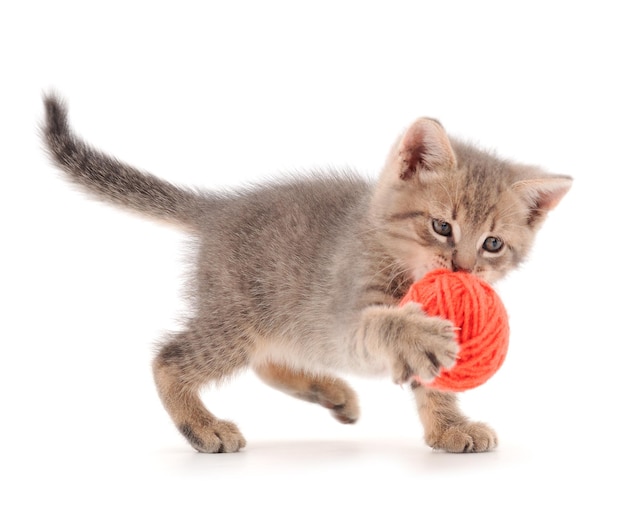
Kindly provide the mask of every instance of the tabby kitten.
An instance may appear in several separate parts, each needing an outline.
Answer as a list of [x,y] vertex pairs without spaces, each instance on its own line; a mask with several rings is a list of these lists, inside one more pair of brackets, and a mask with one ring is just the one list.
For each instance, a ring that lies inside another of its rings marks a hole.
[[458,350],[453,327],[447,320],[426,316],[417,304],[396,307],[411,283],[436,267],[471,272],[493,283],[523,261],[543,220],[570,188],[572,178],[547,174],[539,168],[510,162],[448,137],[437,120],[419,118],[393,146],[377,182],[371,183],[354,174],[319,175],[262,185],[238,193],[200,192],[174,185],[95,150],[71,132],[63,102],[51,95],[45,98],[46,119],[42,134],[52,159],[70,179],[97,197],[151,217],[173,222],[192,232],[198,241],[194,272],[189,283],[192,311],[183,330],[172,333],[163,342],[153,364],[156,385],[163,404],[181,433],[200,452],[236,452],[247,443],[235,424],[217,418],[206,409],[198,394],[203,385],[218,382],[250,365],[266,383],[295,397],[324,406],[340,423],[354,423],[359,417],[358,399],[351,387],[335,374],[389,375],[396,384],[410,381],[428,446],[452,452],[481,452],[497,446],[497,435],[488,425],[468,420],[458,408],[456,395],[430,389],[410,379],[415,374],[423,381],[433,380],[442,368],[453,367]]

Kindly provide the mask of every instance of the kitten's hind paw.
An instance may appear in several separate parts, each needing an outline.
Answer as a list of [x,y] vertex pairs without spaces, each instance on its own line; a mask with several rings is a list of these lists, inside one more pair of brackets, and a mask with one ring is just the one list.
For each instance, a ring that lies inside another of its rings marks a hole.
[[360,411],[357,397],[355,392],[343,381],[339,379],[329,382],[321,382],[312,385],[308,394],[302,397],[306,400],[317,403],[330,410],[335,419],[344,424],[353,424],[358,420]]
[[358,397],[352,388],[342,379],[327,375],[314,374],[299,370],[294,370],[286,366],[271,363],[267,363],[254,368],[262,380],[273,387],[299,399],[318,404],[330,410],[334,418],[344,424],[353,424],[359,419],[359,408]]
[[231,422],[219,420],[214,420],[209,423],[201,425],[193,425],[185,423],[178,426],[179,431],[196,450],[203,453],[229,453],[236,452],[245,447],[246,441],[235,424]]

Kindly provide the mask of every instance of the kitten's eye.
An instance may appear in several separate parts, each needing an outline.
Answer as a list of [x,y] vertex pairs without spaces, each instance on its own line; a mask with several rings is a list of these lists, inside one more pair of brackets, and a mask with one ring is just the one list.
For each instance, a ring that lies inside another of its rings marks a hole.
[[432,226],[435,232],[441,236],[448,237],[452,235],[452,225],[447,222],[440,220],[434,219],[432,222]]
[[494,253],[499,252],[503,248],[504,244],[501,239],[496,237],[490,236],[485,239],[483,245],[483,249],[490,253]]

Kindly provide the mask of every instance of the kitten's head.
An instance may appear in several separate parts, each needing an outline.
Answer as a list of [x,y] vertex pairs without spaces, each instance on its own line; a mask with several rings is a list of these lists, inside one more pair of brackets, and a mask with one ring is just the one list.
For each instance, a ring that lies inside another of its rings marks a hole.
[[490,282],[496,281],[525,259],[536,233],[549,211],[555,207],[571,187],[571,177],[551,175],[537,168],[502,160],[491,154],[449,138],[440,124],[432,119],[423,118],[416,121],[393,147],[374,194],[371,211],[385,249],[417,280],[426,272],[441,267],[474,273]]

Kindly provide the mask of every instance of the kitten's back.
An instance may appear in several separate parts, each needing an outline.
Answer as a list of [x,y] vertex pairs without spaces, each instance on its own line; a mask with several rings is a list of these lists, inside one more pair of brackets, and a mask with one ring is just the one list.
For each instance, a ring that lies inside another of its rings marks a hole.
[[[340,251],[338,247],[353,244],[367,210],[371,189],[367,181],[348,173],[315,175],[274,184],[267,184],[224,198],[219,207],[210,206],[203,211],[199,272],[229,279],[223,290],[235,290],[244,299],[253,297],[255,303],[276,311],[284,308],[281,302],[295,308],[307,293],[322,294],[329,291],[335,280],[330,272],[336,265],[333,260]],[[202,283],[216,280],[201,278]]]

